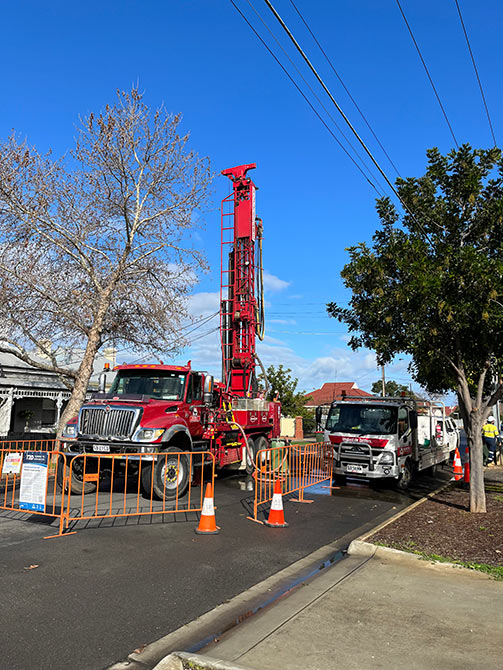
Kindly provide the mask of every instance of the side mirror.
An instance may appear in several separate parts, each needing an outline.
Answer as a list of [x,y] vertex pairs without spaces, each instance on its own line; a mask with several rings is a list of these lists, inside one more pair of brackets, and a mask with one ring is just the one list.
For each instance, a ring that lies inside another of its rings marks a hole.
[[322,406],[318,406],[315,411],[316,425],[317,427],[324,428],[322,425],[323,408]]
[[106,391],[106,374],[105,372],[101,372],[99,376],[99,393],[105,393]]
[[204,403],[210,405],[212,401],[214,380],[213,376],[207,375],[204,380],[204,395],[203,397]]

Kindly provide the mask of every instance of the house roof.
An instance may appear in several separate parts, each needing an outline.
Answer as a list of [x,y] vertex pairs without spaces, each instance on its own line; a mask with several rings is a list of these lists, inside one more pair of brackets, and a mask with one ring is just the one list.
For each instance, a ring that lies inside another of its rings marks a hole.
[[[57,374],[52,372],[38,369],[23,361],[12,354],[5,352],[0,352],[0,388],[16,387],[42,389],[68,390]],[[63,368],[77,369],[84,354],[84,350],[77,349],[67,350],[54,350],[57,360]],[[104,366],[104,362],[115,362],[109,356],[98,353],[93,363],[93,372],[91,376],[90,385],[96,384],[97,379]],[[35,360],[44,361],[44,357],[35,352],[30,352],[30,356]]]
[[317,389],[305,395],[306,407],[312,407],[324,404],[328,404],[336,400],[340,400],[342,397],[342,392],[349,396],[370,397],[374,397],[373,395],[363,390],[358,388],[355,382],[336,382],[332,383],[326,383],[319,389]]
[[37,369],[22,361],[13,355],[8,353],[0,353],[0,387],[6,388],[15,387],[41,389],[46,389],[67,390],[67,388],[59,379],[58,375],[54,373]]

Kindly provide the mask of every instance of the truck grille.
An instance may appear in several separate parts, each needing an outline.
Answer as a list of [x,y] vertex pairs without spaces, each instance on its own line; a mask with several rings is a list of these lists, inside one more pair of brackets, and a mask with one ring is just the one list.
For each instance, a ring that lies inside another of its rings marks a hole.
[[368,443],[356,443],[346,442],[340,444],[336,453],[336,461],[339,461],[341,465],[345,465],[349,463],[360,464],[364,466],[368,466],[370,470],[374,470],[374,464],[377,459],[376,456],[383,450],[373,450]]
[[79,435],[116,439],[130,438],[136,423],[136,419],[139,413],[139,409],[111,408],[107,411],[106,407],[95,407],[91,408],[83,408],[80,413],[79,420]]

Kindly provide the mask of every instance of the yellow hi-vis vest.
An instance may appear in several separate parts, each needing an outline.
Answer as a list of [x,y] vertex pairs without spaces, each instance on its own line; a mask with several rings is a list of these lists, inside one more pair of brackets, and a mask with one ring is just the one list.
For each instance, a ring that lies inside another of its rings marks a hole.
[[486,423],[482,428],[482,432],[484,437],[492,438],[496,438],[499,434],[499,433],[495,425],[491,423]]

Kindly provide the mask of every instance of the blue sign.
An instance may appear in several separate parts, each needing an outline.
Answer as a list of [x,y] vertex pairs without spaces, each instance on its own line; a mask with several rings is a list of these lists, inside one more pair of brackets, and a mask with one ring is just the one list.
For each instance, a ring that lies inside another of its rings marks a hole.
[[23,453],[23,465],[21,475],[20,497],[19,508],[24,510],[28,510],[44,512],[46,504],[46,494],[48,467],[48,452],[36,451],[29,451]]

